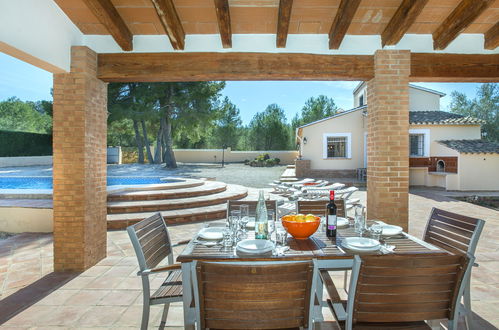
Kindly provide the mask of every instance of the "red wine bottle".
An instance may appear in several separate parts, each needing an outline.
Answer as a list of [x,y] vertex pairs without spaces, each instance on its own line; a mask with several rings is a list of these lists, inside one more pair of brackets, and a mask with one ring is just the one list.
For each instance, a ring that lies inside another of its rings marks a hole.
[[326,220],[326,236],[330,238],[334,239],[336,238],[337,228],[337,208],[334,202],[334,191],[330,191],[330,201],[327,205]]

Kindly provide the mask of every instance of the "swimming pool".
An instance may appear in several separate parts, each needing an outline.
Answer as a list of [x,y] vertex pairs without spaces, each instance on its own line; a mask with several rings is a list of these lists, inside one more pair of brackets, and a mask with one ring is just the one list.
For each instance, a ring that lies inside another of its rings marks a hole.
[[[0,189],[52,189],[52,177],[0,177]],[[159,177],[107,177],[107,186],[119,186],[140,185],[159,184],[180,181],[178,180],[169,178],[166,180]]]

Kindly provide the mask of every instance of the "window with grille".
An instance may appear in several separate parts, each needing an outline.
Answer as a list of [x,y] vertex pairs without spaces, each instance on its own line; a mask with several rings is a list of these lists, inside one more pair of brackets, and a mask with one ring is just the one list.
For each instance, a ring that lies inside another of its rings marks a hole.
[[327,137],[327,158],[346,158],[347,156],[347,137]]
[[424,153],[425,148],[424,144],[425,136],[424,134],[410,134],[410,156],[419,156],[421,157],[425,155],[425,151]]

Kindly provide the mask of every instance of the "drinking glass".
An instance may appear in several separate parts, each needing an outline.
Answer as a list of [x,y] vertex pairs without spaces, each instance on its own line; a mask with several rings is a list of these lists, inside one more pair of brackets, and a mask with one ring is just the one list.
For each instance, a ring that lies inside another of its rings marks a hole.
[[273,209],[269,209],[268,212],[268,239],[272,241],[272,235],[276,230],[276,223],[275,214]]
[[240,222],[240,226],[243,233],[242,235],[244,239],[248,237],[248,235],[246,231],[246,227],[249,221],[249,205],[245,204],[241,205],[240,206],[240,217],[241,215]]
[[362,235],[362,233],[365,229],[365,223],[364,208],[360,205],[356,205],[354,211],[355,211],[354,226],[355,232],[361,235]]
[[372,239],[379,241],[381,240],[383,229],[378,226],[371,226],[369,229],[369,233]]
[[232,230],[228,227],[226,227],[223,232],[223,251],[228,252],[232,250],[233,243],[233,239]]
[[278,228],[276,231],[276,243],[279,245],[283,247],[286,246],[287,242],[287,231],[283,228]]

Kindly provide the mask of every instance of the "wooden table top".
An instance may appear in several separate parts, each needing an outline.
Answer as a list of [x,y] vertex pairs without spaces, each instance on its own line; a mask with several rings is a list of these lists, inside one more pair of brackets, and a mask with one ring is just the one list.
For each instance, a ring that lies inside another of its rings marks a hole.
[[[358,236],[355,232],[353,226],[348,228],[338,229],[336,241],[333,241],[326,237],[326,233],[319,230],[307,240],[297,240],[289,236],[287,242],[289,249],[284,255],[276,256],[270,254],[262,255],[238,255],[233,248],[232,251],[223,251],[220,245],[208,247],[203,245],[194,243],[194,239],[189,243],[184,250],[177,258],[177,262],[189,262],[194,260],[217,261],[285,261],[319,259],[350,259],[357,254],[376,254],[381,255],[382,251],[366,252],[361,253],[348,250],[341,246],[341,242],[343,238]],[[396,246],[392,254],[422,253],[420,254],[446,254],[448,252],[426,243],[422,243],[415,238],[405,234],[385,239],[387,244]]]

